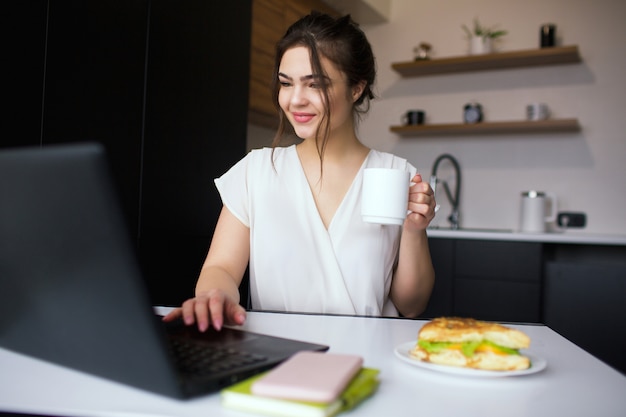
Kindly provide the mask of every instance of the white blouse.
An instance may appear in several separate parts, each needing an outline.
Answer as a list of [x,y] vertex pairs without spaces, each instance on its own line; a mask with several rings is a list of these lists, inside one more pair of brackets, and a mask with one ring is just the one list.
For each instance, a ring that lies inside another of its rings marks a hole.
[[321,219],[294,145],[275,149],[273,166],[271,160],[271,148],[253,150],[215,182],[224,204],[243,224],[250,228],[250,291],[252,307],[258,310],[267,310],[376,316],[398,316],[397,311],[388,298],[394,266],[398,255],[401,226],[371,224],[362,221],[360,213],[363,170],[370,167],[394,168],[409,171],[412,179],[417,170],[405,160],[388,153],[371,150],[342,201],[327,230]]

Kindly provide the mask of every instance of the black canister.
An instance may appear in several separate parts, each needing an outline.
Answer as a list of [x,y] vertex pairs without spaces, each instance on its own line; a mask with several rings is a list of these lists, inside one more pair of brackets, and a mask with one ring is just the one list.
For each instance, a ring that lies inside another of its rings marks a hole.
[[555,40],[556,24],[545,24],[541,26],[540,33],[540,44],[541,48],[550,47],[555,47]]

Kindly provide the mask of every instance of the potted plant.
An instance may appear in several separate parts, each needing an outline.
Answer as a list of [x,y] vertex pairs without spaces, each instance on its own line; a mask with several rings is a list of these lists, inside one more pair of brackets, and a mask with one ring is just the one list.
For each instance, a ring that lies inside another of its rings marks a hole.
[[482,25],[476,17],[472,30],[467,25],[463,24],[462,28],[465,32],[470,43],[470,54],[477,54],[492,53],[492,41],[507,34],[507,30],[501,30],[494,27],[487,27]]

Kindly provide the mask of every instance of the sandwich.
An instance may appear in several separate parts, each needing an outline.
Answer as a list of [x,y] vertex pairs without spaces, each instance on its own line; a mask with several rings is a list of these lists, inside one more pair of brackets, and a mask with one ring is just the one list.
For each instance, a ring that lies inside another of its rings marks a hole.
[[530,338],[523,332],[499,324],[475,320],[470,318],[440,317],[428,322],[420,329],[416,346],[409,352],[410,356],[430,363],[486,370],[501,371],[524,370],[530,367],[530,359],[520,353],[520,349],[528,348],[530,344]]

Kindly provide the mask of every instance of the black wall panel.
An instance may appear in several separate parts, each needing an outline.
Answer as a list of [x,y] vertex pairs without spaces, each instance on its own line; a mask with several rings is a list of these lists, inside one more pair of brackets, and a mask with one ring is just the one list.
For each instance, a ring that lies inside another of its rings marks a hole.
[[3,105],[2,126],[0,133],[0,147],[39,145],[41,140],[41,124],[44,78],[47,13],[47,1],[41,0],[22,0],[24,1],[3,2],[3,11],[0,15],[0,23],[4,30],[0,42],[2,49],[2,62],[4,77],[2,88],[2,101]]
[[[224,2],[152,0],[148,52],[149,69],[147,75],[145,135],[143,162],[142,201],[140,243],[147,275],[152,281],[151,287],[175,300],[181,300],[193,294],[193,287],[206,253],[222,203],[212,182],[246,153],[251,6],[241,7],[247,2]],[[171,285],[179,280],[182,285]]]
[[57,1],[51,0],[49,6],[43,128],[43,144],[85,141],[97,141],[106,145],[125,210],[132,232],[138,229],[141,149],[146,39],[149,0],[109,0],[105,2],[70,0]]
[[13,36],[2,40],[11,76],[6,101],[12,104],[0,142],[0,147],[27,146],[83,141],[99,141],[107,148],[131,233],[137,239],[140,256],[155,304],[173,305],[192,295],[198,272],[207,250],[222,205],[212,181],[246,153],[246,138],[251,14],[251,1],[219,2],[200,0],[110,0],[99,2],[76,0],[27,0],[11,3],[1,21]]

